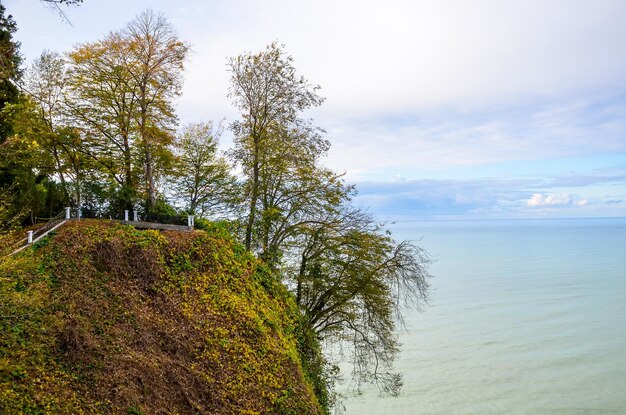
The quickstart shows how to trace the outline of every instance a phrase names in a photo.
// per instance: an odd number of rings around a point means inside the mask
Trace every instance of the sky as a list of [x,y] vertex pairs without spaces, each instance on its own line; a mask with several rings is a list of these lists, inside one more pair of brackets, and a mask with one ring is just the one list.
[[[79,43],[101,39],[149,8],[164,14],[192,49],[187,63],[183,93],[176,104],[181,124],[212,120],[234,121],[238,115],[227,96],[229,79],[225,60],[245,52],[259,52],[274,40],[284,45],[299,74],[321,87],[324,104],[304,114],[325,130],[333,146],[324,164],[341,173],[360,190],[354,202],[389,220],[562,218],[626,216],[626,2],[622,0],[518,0],[342,1],[235,0],[231,1],[172,0],[85,0],[81,6],[63,9],[71,24],[63,21],[55,11],[38,0],[2,0],[18,26],[17,39],[28,64],[46,49],[63,53]],[[230,137],[226,133],[221,144],[228,148]]]

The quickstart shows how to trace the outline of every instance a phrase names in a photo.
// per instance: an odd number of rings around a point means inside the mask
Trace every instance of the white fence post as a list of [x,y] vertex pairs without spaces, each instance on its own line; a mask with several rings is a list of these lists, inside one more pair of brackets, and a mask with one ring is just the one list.
[[32,244],[33,242],[33,231],[27,231],[27,242],[28,244]]
[[129,212],[130,211],[126,210],[124,212],[124,221],[127,222],[129,221]]
[[193,230],[194,226],[194,216],[192,215],[188,215],[188,226],[189,230]]
[[137,211],[133,211],[133,221],[137,222],[138,220],[138,213]]
[[71,208],[69,207],[65,207],[65,220],[69,220],[71,216]]

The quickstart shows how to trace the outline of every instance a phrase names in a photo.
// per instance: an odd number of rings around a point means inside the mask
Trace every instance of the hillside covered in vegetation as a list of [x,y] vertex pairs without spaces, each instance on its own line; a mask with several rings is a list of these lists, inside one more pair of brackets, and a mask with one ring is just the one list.
[[[192,414],[323,414],[327,405],[316,362],[320,355],[311,356],[311,336],[306,336],[295,301],[282,284],[252,255],[232,239],[225,227],[213,224],[203,231],[187,232],[143,231],[105,221],[69,222],[51,236],[16,256],[0,260],[0,414],[93,414]],[[305,358],[300,350],[308,350]]]

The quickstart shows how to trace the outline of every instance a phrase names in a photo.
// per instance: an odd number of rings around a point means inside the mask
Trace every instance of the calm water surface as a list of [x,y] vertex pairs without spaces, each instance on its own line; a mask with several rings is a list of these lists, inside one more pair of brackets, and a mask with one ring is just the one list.
[[626,414],[626,219],[564,220],[445,222],[409,222],[395,224],[394,235],[399,239],[421,239],[420,243],[436,260],[432,267],[432,303],[424,313],[411,313],[407,319],[407,330],[401,333],[402,351],[396,364],[404,376],[404,392],[399,398],[380,398],[374,390],[347,402],[348,415],[388,414]]

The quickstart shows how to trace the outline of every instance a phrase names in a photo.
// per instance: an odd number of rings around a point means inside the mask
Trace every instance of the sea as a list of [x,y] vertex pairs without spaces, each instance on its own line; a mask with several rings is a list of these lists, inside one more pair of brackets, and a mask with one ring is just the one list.
[[431,266],[431,301],[424,311],[406,310],[406,328],[400,330],[401,351],[396,362],[396,369],[403,375],[404,387],[399,397],[381,397],[376,389],[366,389],[360,396],[349,396],[344,403],[347,415],[386,414],[564,414],[626,414],[626,218],[604,219],[398,222],[391,227],[396,238],[413,240],[430,254],[434,262]]

